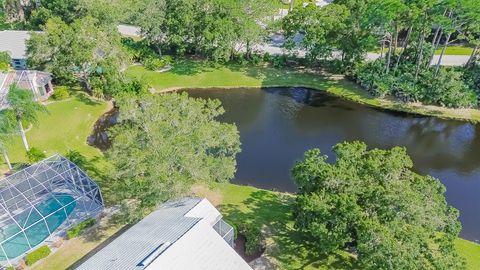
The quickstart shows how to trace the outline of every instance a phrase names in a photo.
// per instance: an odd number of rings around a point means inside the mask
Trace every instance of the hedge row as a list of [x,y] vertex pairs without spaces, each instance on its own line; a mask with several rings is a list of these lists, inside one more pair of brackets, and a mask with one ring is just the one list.
[[72,227],[71,229],[67,230],[67,235],[68,239],[71,239],[77,237],[83,230],[92,226],[96,223],[95,219],[89,218]]
[[36,262],[48,256],[51,252],[50,248],[46,245],[45,245],[33,251],[26,255],[25,259],[25,263],[29,266],[33,265]]

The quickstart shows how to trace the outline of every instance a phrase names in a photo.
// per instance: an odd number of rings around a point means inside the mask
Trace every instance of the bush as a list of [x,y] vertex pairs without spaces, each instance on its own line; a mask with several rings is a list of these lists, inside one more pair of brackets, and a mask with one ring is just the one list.
[[95,219],[91,218],[89,218],[79,223],[71,228],[72,229],[67,230],[67,235],[68,239],[71,239],[77,237],[81,232],[87,228],[91,227],[96,223]]
[[287,56],[283,55],[274,55],[272,58],[272,65],[277,68],[285,67],[287,64]]
[[35,163],[40,161],[46,158],[46,157],[45,153],[40,150],[40,149],[33,147],[27,152],[27,159],[28,159],[30,163]]
[[253,254],[261,249],[263,240],[260,228],[251,224],[248,223],[243,225],[242,226],[239,232],[243,235],[245,236],[246,240],[245,246],[246,250],[245,251],[246,255],[253,255]]
[[144,60],[144,65],[146,69],[151,70],[153,71],[158,70],[164,67],[164,65],[163,61],[159,58],[154,57],[150,57]]
[[15,267],[11,266],[10,266],[5,269],[7,270],[16,270]]
[[26,264],[29,266],[33,265],[33,264],[42,259],[48,256],[51,252],[50,248],[46,245],[45,245],[33,251],[26,255],[25,260]]
[[56,100],[62,100],[67,98],[71,95],[69,95],[68,87],[66,86],[57,86],[59,87],[55,87],[54,92],[52,96],[53,99]]
[[391,70],[389,74],[385,74],[385,61],[381,59],[371,62],[369,62],[358,65],[353,71],[353,76],[358,83],[367,91],[374,96],[383,98],[387,95],[395,96],[402,101],[407,102],[421,102],[427,104],[431,104],[455,108],[465,108],[474,107],[477,103],[477,95],[474,90],[474,79],[466,79],[464,74],[462,78],[462,72],[451,68],[441,68],[437,75],[434,74],[434,69],[426,70],[420,72],[417,79],[415,79],[415,66],[409,63],[405,63],[399,66],[397,70]]

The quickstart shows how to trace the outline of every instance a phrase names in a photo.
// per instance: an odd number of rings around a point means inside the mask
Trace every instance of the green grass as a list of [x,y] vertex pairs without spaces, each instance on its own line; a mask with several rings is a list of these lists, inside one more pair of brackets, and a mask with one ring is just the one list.
[[[453,55],[466,56],[470,56],[474,48],[462,46],[450,46],[446,48],[445,55]],[[440,55],[442,50],[442,48],[440,48],[435,51],[436,56],[437,55]],[[379,48],[374,51],[375,53],[379,53],[381,52],[381,48]],[[401,48],[397,48],[396,52],[399,53],[403,50]],[[384,51],[385,55],[388,51],[388,48],[387,47]]]
[[266,256],[281,269],[355,269],[355,258],[348,253],[341,251],[329,256],[325,256],[319,255],[314,247],[308,245],[297,231],[293,227],[292,207],[293,199],[293,195],[254,188],[254,187],[226,184],[217,186],[214,192],[209,191],[197,192],[199,195],[208,197],[212,201],[219,203],[218,208],[223,215],[226,221],[234,225],[238,224],[251,223],[255,226],[263,227],[266,232],[266,238],[267,248],[265,252]]
[[178,61],[171,71],[160,73],[147,70],[140,66],[132,66],[127,71],[128,76],[141,79],[147,82],[155,91],[160,92],[185,88],[223,88],[256,87],[292,86],[305,87],[326,91],[330,93],[352,101],[371,106],[406,112],[415,113],[443,118],[465,120],[475,122],[480,122],[480,109],[453,109],[436,106],[430,106],[419,104],[408,104],[391,100],[376,98],[371,96],[357,85],[344,79],[337,75],[322,75],[300,70],[269,68],[271,67],[245,67],[234,65],[223,65],[211,66],[203,62],[185,61]]
[[[233,224],[240,224],[251,222],[258,226],[264,226],[267,236],[267,248],[266,253],[267,257],[280,266],[279,269],[353,269],[357,268],[354,257],[345,252],[341,251],[328,257],[322,256],[315,252],[315,248],[308,246],[307,242],[293,229],[292,213],[293,199],[292,195],[259,189],[253,187],[227,184],[216,186],[212,190],[202,189],[197,189],[196,193],[201,196],[205,196],[218,205],[219,209],[227,221]],[[480,245],[458,238],[456,245],[459,252],[467,261],[467,269],[472,270],[480,269]]]
[[480,245],[463,239],[457,239],[455,244],[459,253],[467,260],[467,269],[476,270],[480,269]]
[[[465,55],[470,56],[473,50],[473,48],[461,46],[450,46],[449,48],[448,46],[445,52],[445,55]],[[436,56],[437,55],[441,54],[442,49],[437,49],[435,52]]]
[[[93,125],[103,113],[107,110],[108,106],[107,102],[98,101],[94,101],[81,94],[75,96],[66,100],[53,102],[47,105],[48,113],[41,113],[37,124],[32,127],[26,134],[30,147],[36,147],[45,152],[46,156],[50,156],[57,153],[64,154],[69,150],[76,150],[90,158],[100,155],[100,150],[86,145],[86,139],[93,130]],[[19,135],[8,142],[8,151],[12,163],[17,163],[26,162],[26,153]]]

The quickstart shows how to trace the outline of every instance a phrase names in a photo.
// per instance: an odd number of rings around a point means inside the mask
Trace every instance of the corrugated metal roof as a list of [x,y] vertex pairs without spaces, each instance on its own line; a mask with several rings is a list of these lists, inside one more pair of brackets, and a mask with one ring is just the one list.
[[[132,270],[147,269],[183,270],[188,265],[188,269],[224,269],[238,270],[251,269],[248,265],[224,240],[221,236],[216,233],[211,224],[212,220],[221,218],[221,214],[205,199],[193,198],[168,202],[136,224],[91,257],[76,269],[81,270]],[[150,265],[140,266],[150,254],[153,259]],[[160,255],[156,254],[159,249],[162,249]],[[219,217],[213,217],[216,213]]]
[[121,269],[129,270],[144,269],[144,267],[138,265],[151,253],[161,245],[168,242],[174,243],[200,220],[200,218],[187,218],[183,216],[202,200],[200,199],[185,199],[167,203],[149,215],[117,238],[104,248],[90,258],[76,269],[83,270],[89,270],[96,269],[100,270]]
[[26,40],[30,38],[30,33],[27,31],[12,31],[8,30],[6,31],[0,31],[0,51],[5,51],[9,52],[11,57],[14,59],[26,59]]

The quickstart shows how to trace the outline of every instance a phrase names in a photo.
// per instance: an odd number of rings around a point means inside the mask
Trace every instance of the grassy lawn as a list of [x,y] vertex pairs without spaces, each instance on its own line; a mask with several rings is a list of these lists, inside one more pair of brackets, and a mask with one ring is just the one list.
[[463,239],[457,239],[456,244],[457,249],[462,256],[467,259],[467,269],[471,269],[472,270],[476,269],[480,269],[480,245]]
[[480,122],[480,109],[452,109],[436,106],[398,102],[391,100],[375,98],[371,96],[354,83],[348,81],[337,75],[321,75],[299,70],[280,69],[265,67],[242,67],[234,65],[224,65],[210,66],[202,62],[184,61],[178,61],[171,71],[160,73],[147,70],[140,66],[132,66],[127,71],[127,75],[144,80],[158,92],[166,91],[184,88],[223,88],[288,86],[309,87],[314,89],[326,91],[330,93],[352,101],[371,106],[406,112],[415,113],[443,118],[465,120],[475,122]]
[[[292,211],[293,196],[288,194],[273,192],[252,187],[227,184],[215,187],[211,189],[196,187],[195,193],[208,198],[217,205],[227,221],[233,224],[242,224],[248,222],[264,227],[267,235],[267,245],[266,256],[273,262],[279,265],[279,269],[356,269],[355,259],[347,253],[342,251],[328,257],[323,257],[315,252],[315,248],[308,246],[307,241],[303,241],[302,236],[293,230]],[[480,269],[480,245],[459,238],[456,243],[458,250],[462,256],[466,258],[468,265],[467,269]]]
[[30,268],[33,270],[54,270],[66,269],[71,266],[89,252],[98,246],[122,228],[119,226],[113,226],[111,227],[104,227],[99,230],[96,230],[83,236],[70,240],[65,243],[54,253],[45,259],[37,263]]
[[[26,133],[30,147],[36,147],[45,152],[48,157],[57,153],[64,154],[69,150],[77,150],[87,157],[92,158],[100,154],[98,149],[86,145],[86,139],[93,130],[93,126],[97,119],[107,110],[109,105],[105,102],[93,101],[80,94],[63,101],[53,102],[47,105],[48,113],[39,115],[39,122]],[[25,150],[19,135],[9,142],[8,148],[10,157],[12,163],[25,162],[26,160]]]
[[279,193],[247,186],[243,186],[228,184],[218,186],[213,189],[201,188],[196,188],[195,193],[206,197],[215,204],[224,216],[227,222],[237,225],[246,223],[250,223],[263,228],[267,235],[266,239],[267,247],[265,254],[267,258],[281,269],[355,269],[355,260],[352,256],[345,252],[340,251],[336,254],[327,257],[319,255],[313,247],[309,246],[299,233],[294,230],[291,212],[293,200],[293,196],[285,193]]

